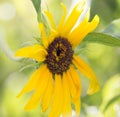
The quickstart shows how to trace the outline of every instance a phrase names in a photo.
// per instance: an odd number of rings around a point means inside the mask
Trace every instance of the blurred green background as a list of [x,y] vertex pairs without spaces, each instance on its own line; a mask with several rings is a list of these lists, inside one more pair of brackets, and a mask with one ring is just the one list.
[[[47,113],[42,113],[40,107],[32,111],[24,111],[24,106],[31,94],[27,94],[18,99],[17,100],[16,96],[22,88],[35,68],[27,68],[21,71],[21,69],[25,64],[29,64],[31,61],[24,60],[23,62],[19,62],[14,56],[13,54],[16,50],[24,45],[29,45],[35,42],[34,37],[39,37],[40,33],[38,27],[37,16],[31,0],[0,0],[0,117],[47,117]],[[91,96],[87,95],[86,92],[90,81],[83,76],[81,78],[83,90],[82,91],[82,102],[81,117],[120,117],[120,47],[111,47],[99,44],[90,43],[85,45],[85,47],[83,51],[80,56],[84,58],[89,64],[93,69],[98,77],[101,86],[101,90],[97,93]],[[107,33],[120,38],[120,0],[92,0],[91,5],[91,19],[97,13],[100,17],[100,23],[96,31],[101,32]],[[64,2],[67,6],[69,10],[72,5],[76,0],[42,0],[42,10],[49,9],[53,14],[56,20],[56,24],[58,22],[62,12],[60,5],[61,2]],[[74,111],[73,114],[74,117]]]

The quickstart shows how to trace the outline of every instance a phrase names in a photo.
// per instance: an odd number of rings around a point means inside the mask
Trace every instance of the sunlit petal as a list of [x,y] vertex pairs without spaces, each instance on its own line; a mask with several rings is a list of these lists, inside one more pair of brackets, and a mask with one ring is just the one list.
[[55,92],[54,90],[54,96],[52,104],[50,111],[49,117],[59,117],[61,112],[62,112],[63,104],[63,89],[61,77],[60,75],[55,75],[55,90],[54,88]]
[[[91,22],[87,22],[82,28],[82,26],[78,27],[74,30],[76,31],[72,33],[70,37],[69,35],[72,44],[73,46],[74,47],[78,45],[84,38],[87,34],[93,31],[97,26],[99,22],[99,17],[96,15]],[[80,31],[80,27],[83,29],[81,30]]]
[[72,77],[70,71],[69,72],[68,70],[66,75],[67,75],[66,79],[67,79],[70,92],[70,93],[72,97],[72,99],[76,99],[77,97],[78,96],[76,87],[71,77]]
[[78,117],[80,116],[81,102],[80,98],[77,98],[77,99],[73,101],[74,107],[75,105],[76,117]]
[[22,57],[35,59],[37,61],[42,61],[40,62],[44,61],[47,54],[47,52],[42,46],[38,45],[33,45],[35,46],[29,46],[19,49],[15,54],[16,57]]
[[70,92],[67,79],[67,76],[64,72],[63,77],[63,110],[62,108],[63,117],[71,117],[72,113],[71,104],[71,99]]
[[45,68],[44,64],[43,66],[42,66],[33,73],[30,79],[20,93],[19,93],[17,97],[19,97],[25,93],[29,92],[35,89],[38,81],[39,81],[41,74]]
[[85,30],[88,23],[88,22],[90,15],[90,10],[89,8],[84,18],[80,23],[73,31],[69,33],[68,38],[72,45],[74,46],[74,44],[76,40],[80,41],[79,35],[80,35],[85,31],[87,30]]
[[59,23],[58,28],[57,27],[58,32],[62,32],[60,31],[64,28],[63,27],[65,21],[66,15],[66,10],[67,12],[66,7],[62,2],[61,5],[63,9],[64,12],[62,17]]
[[42,97],[42,110],[43,112],[47,110],[45,109],[47,109],[49,105],[53,94],[53,89],[54,87],[52,75],[51,73],[49,76],[48,86]]
[[51,43],[55,38],[59,36],[58,32],[55,30],[51,30],[50,34],[48,38],[49,43]]
[[42,37],[42,41],[45,48],[49,47],[48,46],[48,41],[44,27],[45,26],[41,23],[39,23],[39,27],[41,32]]
[[70,15],[67,20],[64,26],[64,29],[62,31],[62,35],[64,35],[68,34],[76,23],[78,19],[79,18],[81,13],[82,13],[83,9],[84,9],[85,1],[81,2],[83,3],[79,3],[75,6],[70,14]]
[[28,102],[25,107],[25,110],[30,110],[36,108],[40,102],[40,100],[42,96],[48,85],[48,82],[50,74],[51,74],[47,68],[47,67],[44,69],[45,73],[46,74],[42,74],[40,79],[37,84],[36,89],[34,93]]
[[56,29],[56,27],[53,16],[52,15],[49,11],[45,11],[45,13],[50,22],[51,25],[53,29]]
[[76,87],[78,96],[75,97],[79,97],[81,93],[81,86],[80,77],[73,67],[71,65],[69,72],[70,70],[71,77]]
[[90,79],[90,86],[88,90],[88,94],[92,94],[97,92],[98,91],[100,87],[99,86],[98,80],[97,80],[96,76],[91,68],[80,58],[74,55],[73,60],[73,64],[86,76]]

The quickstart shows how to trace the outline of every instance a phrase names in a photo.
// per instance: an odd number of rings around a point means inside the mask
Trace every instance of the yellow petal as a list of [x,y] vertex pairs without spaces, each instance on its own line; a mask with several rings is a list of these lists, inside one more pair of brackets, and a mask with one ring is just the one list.
[[41,77],[37,84],[36,89],[34,93],[28,102],[25,107],[25,110],[30,110],[36,108],[40,102],[40,100],[47,87],[48,83],[48,81],[50,74],[51,74],[47,68],[47,65],[44,70],[46,72],[42,74],[41,73]]
[[71,65],[69,72],[70,70],[71,77],[76,87],[77,91],[77,96],[75,97],[80,97],[81,91],[81,86],[80,79],[78,74],[72,66]]
[[90,15],[90,8],[89,8],[82,22],[80,22],[80,23],[73,31],[69,33],[68,38],[72,45],[73,45],[73,47],[75,42],[73,41],[78,41],[76,40],[80,41],[79,35],[81,35],[86,28],[86,26],[87,26]]
[[99,85],[98,81],[96,77],[96,76],[91,68],[80,58],[74,55],[73,58],[73,64],[86,76],[90,79],[90,85],[88,90],[88,94],[92,94],[96,93],[99,89],[100,88]]
[[77,117],[81,116],[80,115],[81,103],[80,98],[79,98],[73,102],[75,106],[76,116]]
[[53,90],[54,86],[53,81],[52,74],[50,74],[48,84],[48,86],[46,90],[43,95],[42,100],[42,110],[43,112],[47,110],[45,109],[47,109],[49,105],[53,94]]
[[85,4],[85,1],[81,2],[83,3],[79,3],[75,6],[70,14],[70,15],[67,20],[64,26],[64,29],[62,31],[63,35],[64,35],[68,34],[76,23],[82,12]]
[[42,46],[38,45],[33,45],[35,46],[29,46],[19,49],[15,54],[15,56],[19,57],[17,56],[21,57],[30,58],[35,59],[35,60],[40,62],[44,61],[47,54],[47,52]]
[[45,11],[45,13],[50,22],[51,25],[53,29],[56,29],[56,26],[52,15],[49,11]]
[[99,22],[99,20],[100,20],[98,15],[95,15],[95,16],[89,24],[88,30],[90,31],[88,32],[92,32],[97,26]]
[[50,43],[57,37],[59,37],[59,35],[57,31],[55,30],[51,30],[50,34],[48,38],[49,43]]
[[19,97],[25,93],[29,92],[35,89],[36,86],[38,81],[39,81],[41,74],[43,71],[45,67],[46,66],[41,66],[40,68],[35,71],[32,75],[30,79],[22,90],[17,96],[18,97]]
[[71,38],[69,35],[71,41],[72,39],[72,42],[71,42],[73,46],[74,47],[78,45],[84,38],[87,34],[93,31],[97,26],[99,22],[99,17],[96,15],[91,22],[87,22],[83,27],[81,25],[81,29],[83,30],[79,30],[79,28],[75,30],[77,31],[73,33],[75,34],[71,35]]
[[43,23],[39,23],[39,27],[41,32],[43,44],[46,49],[48,46],[48,42],[46,34]]
[[72,77],[71,77],[76,87],[77,92],[76,97],[76,98],[72,100],[75,106],[76,114],[77,117],[79,117],[80,113],[81,104],[80,101],[81,90],[81,86],[80,79],[78,74],[72,66],[70,68],[70,72]]
[[63,26],[65,21],[66,15],[66,10],[67,12],[66,7],[62,2],[61,5],[63,9],[64,12],[62,17],[60,21],[57,29],[59,33],[63,28]]
[[63,102],[63,89],[61,77],[60,75],[55,75],[55,87],[54,96],[51,108],[50,112],[49,117],[59,117],[62,112]]
[[69,70],[66,72],[67,77],[66,78],[68,82],[70,93],[72,97],[73,100],[77,98],[75,97],[79,95],[76,95],[77,93],[76,87],[71,77],[71,74]]
[[63,77],[63,112],[62,110],[63,117],[71,117],[72,115],[71,103],[71,99],[70,92],[67,80],[67,76],[64,72]]
[[80,36],[79,38],[80,40],[74,44],[74,46],[78,45],[84,38],[87,34],[91,32],[96,28],[99,23],[99,16],[97,14],[90,23],[89,21],[84,31]]

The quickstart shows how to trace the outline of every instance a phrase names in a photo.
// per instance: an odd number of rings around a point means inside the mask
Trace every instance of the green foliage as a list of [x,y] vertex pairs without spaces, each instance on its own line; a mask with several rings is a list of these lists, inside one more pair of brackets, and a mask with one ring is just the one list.
[[34,38],[37,42],[38,43],[41,45],[42,45],[42,39],[39,37],[34,37]]
[[110,105],[119,100],[120,100],[120,94],[116,96],[111,99],[106,105],[104,109],[104,112],[108,109]]
[[118,19],[113,21],[103,30],[103,34],[104,33],[115,36],[115,37],[120,38],[120,19]]
[[100,23],[105,25],[110,23],[111,21],[120,17],[120,1],[119,3],[120,0],[93,0],[91,6],[91,15],[92,13],[91,17],[92,17],[96,14],[98,14],[100,16],[101,22]]
[[40,9],[41,0],[32,0],[32,2],[34,6],[37,13],[38,13],[41,8]]
[[103,113],[104,113],[105,117],[114,117],[112,116],[116,117],[116,114],[118,110],[114,109],[117,107],[115,106],[120,104],[120,92],[119,94],[120,90],[120,84],[119,86],[120,80],[120,74],[117,74],[117,75],[110,77],[106,82],[105,84],[104,82],[104,86],[102,90],[102,102],[100,108]]
[[[32,2],[37,14],[37,18],[38,22],[42,22],[44,24],[46,31],[46,33],[49,33],[49,26],[47,25],[47,21],[43,13],[42,14],[41,4],[41,0],[32,0]],[[36,39],[38,39],[37,37]],[[41,43],[41,42],[40,41],[40,43]]]
[[101,33],[97,33],[93,32],[95,33],[91,33],[86,36],[84,40],[84,42],[87,42],[98,43],[110,46],[120,46],[120,39],[106,34]]
[[41,0],[31,0],[37,13],[38,22],[42,21],[41,20]]
[[36,68],[42,65],[42,63],[35,62],[37,63],[33,63],[31,64],[25,65],[22,67],[21,68],[19,71],[20,72],[22,72],[24,69],[36,67]]

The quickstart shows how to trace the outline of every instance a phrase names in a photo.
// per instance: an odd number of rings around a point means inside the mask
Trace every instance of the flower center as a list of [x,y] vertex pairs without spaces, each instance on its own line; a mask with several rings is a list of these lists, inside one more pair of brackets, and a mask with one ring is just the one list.
[[58,38],[55,38],[53,42],[49,45],[47,50],[48,54],[46,57],[46,59],[45,63],[46,63],[49,70],[54,74],[61,74],[69,69],[70,64],[72,63],[73,53],[72,47],[69,41],[65,38],[61,37],[56,37]]

